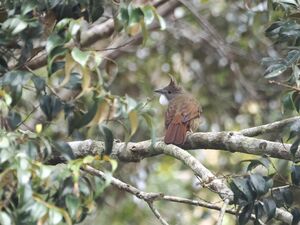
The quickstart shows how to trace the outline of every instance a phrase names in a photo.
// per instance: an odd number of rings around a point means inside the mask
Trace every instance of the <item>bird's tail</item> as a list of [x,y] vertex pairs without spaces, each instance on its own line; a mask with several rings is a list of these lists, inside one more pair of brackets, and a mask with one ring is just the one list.
[[180,115],[175,115],[174,119],[172,121],[167,128],[164,140],[166,144],[171,144],[180,145],[184,144],[186,137],[187,129],[188,131],[187,124],[183,123]]

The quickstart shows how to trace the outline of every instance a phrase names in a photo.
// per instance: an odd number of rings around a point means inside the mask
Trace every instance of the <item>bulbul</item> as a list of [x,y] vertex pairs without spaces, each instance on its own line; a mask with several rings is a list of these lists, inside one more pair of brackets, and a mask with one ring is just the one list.
[[164,141],[167,144],[183,145],[186,139],[186,135],[188,131],[193,131],[197,129],[199,125],[200,121],[200,115],[202,111],[201,107],[197,100],[190,94],[186,92],[178,85],[172,76],[169,85],[161,89],[155,90],[155,92],[161,94],[159,101],[161,105],[169,105],[165,114],[165,124],[166,132],[165,136]]

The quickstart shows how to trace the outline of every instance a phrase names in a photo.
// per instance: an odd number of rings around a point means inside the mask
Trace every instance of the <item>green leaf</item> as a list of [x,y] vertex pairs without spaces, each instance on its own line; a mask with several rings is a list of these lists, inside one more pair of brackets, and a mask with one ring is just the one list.
[[8,122],[10,127],[14,130],[15,130],[22,121],[21,115],[20,114],[13,111],[10,111],[8,115]]
[[268,189],[266,185],[266,182],[262,175],[258,174],[251,174],[250,177],[250,185],[252,189],[257,195],[257,196],[261,196],[267,193],[268,191]]
[[85,67],[86,66],[90,56],[90,52],[82,51],[76,47],[74,49],[73,47],[71,54],[74,60],[78,63],[83,67]]
[[293,208],[291,212],[291,213],[293,216],[292,225],[298,225],[300,221],[300,212],[298,208]]
[[290,52],[289,50],[287,57],[285,59],[286,65],[288,66],[294,63],[299,59],[300,55],[300,51],[298,50],[291,50]]
[[38,76],[34,75],[33,74],[32,78],[31,78],[35,86],[35,89],[36,87],[38,93],[43,92],[41,91],[45,91],[46,83],[44,79]]
[[66,205],[70,214],[70,215],[72,218],[76,218],[77,214],[76,216],[78,210],[80,206],[80,202],[79,198],[73,195],[70,195],[69,193],[65,199]]
[[54,142],[53,144],[55,148],[66,160],[70,160],[75,159],[75,156],[72,150],[72,149],[68,143],[61,141],[57,142]]
[[47,40],[46,46],[46,50],[49,55],[52,51],[54,49],[58,47],[59,47],[63,46],[64,42],[64,41],[60,36],[56,34],[53,34],[49,36]]
[[40,98],[40,106],[42,110],[46,116],[48,121],[51,121],[62,109],[63,105],[61,101],[61,100],[54,96],[45,95]]
[[138,114],[136,110],[131,110],[133,111],[129,112],[128,117],[130,122],[131,132],[130,136],[133,136],[136,132],[138,128],[139,124],[138,121],[139,123],[138,118]]
[[288,92],[283,98],[282,100],[284,109],[287,110],[294,110],[294,106],[293,99],[292,97],[294,92],[292,91],[293,92]]
[[24,1],[22,5],[21,11],[22,13],[22,15],[26,15],[28,13],[33,11],[37,6],[37,4],[34,4],[33,1]]
[[6,212],[2,211],[0,211],[0,224],[3,225],[12,225],[12,221],[8,214]]
[[63,218],[63,215],[57,210],[53,208],[50,208],[49,211],[49,223],[55,225],[61,222]]
[[1,80],[0,79],[0,84],[3,85],[7,85],[14,86],[23,85],[27,83],[30,79],[32,75],[31,73],[24,71],[15,70],[5,73],[5,74]]
[[288,188],[280,188],[280,191],[283,197],[285,203],[289,208],[293,203],[293,192]]
[[114,139],[112,131],[107,127],[104,125],[100,125],[100,131],[103,136],[104,136],[105,148],[104,155],[110,155],[112,151]]
[[290,132],[289,136],[287,140],[288,141],[295,137],[295,136],[300,135],[300,120],[296,120],[291,126],[290,128]]
[[299,186],[300,184],[300,165],[297,165],[293,164],[291,168],[291,179],[293,184]]
[[142,12],[141,8],[130,8],[129,6],[129,21],[128,26],[131,26],[136,24],[140,22],[144,16],[143,11]]
[[47,212],[47,208],[42,204],[38,202],[34,202],[30,207],[29,210],[30,208],[31,215],[33,218],[33,219],[37,220],[44,216]]
[[260,165],[266,168],[267,169],[268,169],[270,164],[270,159],[266,156],[264,156],[258,159],[250,160],[244,160],[240,162],[245,162],[249,161],[250,162],[247,168],[247,171],[251,171],[252,170],[258,166]]
[[250,220],[252,211],[253,209],[253,204],[249,204],[244,207],[239,215],[238,219],[239,223],[237,224],[241,225],[244,225]]
[[267,216],[267,221],[268,221],[274,217],[276,212],[276,204],[274,200],[270,198],[267,198],[263,200],[264,206],[263,205],[264,209],[264,210]]
[[237,204],[246,205],[253,201],[253,196],[248,183],[247,178],[236,177],[238,178],[233,178],[231,183],[230,184],[231,188],[233,191],[235,195],[235,201]]
[[290,151],[294,158],[295,156],[297,151],[300,143],[300,137],[298,137],[293,143],[291,147],[290,146]]
[[264,75],[267,79],[276,77],[280,75],[286,70],[287,70],[288,67],[284,64],[277,64],[273,65],[270,65],[272,66],[268,67]]
[[149,5],[147,5],[141,8],[143,12],[144,16],[144,20],[146,25],[150,25],[154,20],[155,17],[153,11],[153,7]]

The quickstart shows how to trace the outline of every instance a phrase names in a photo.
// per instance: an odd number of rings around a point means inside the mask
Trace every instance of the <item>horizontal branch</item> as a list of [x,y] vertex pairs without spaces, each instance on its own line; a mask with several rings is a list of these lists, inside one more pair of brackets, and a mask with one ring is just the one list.
[[300,120],[300,116],[295,116],[297,117],[294,117],[286,119],[272,123],[255,127],[251,128],[244,129],[238,132],[239,133],[245,135],[243,136],[253,137],[266,133],[271,132],[278,131],[285,127],[286,126],[291,124],[295,122]]
[[[237,152],[255,155],[266,155],[270,157],[288,160],[294,160],[289,150],[292,144],[285,144],[277,142],[266,141],[266,140],[249,137],[233,132],[208,132],[206,133],[194,133],[188,136],[186,143],[182,148],[187,150],[206,149],[212,149],[233,152],[231,153]],[[145,141],[124,143],[126,142],[114,142],[111,156],[121,161],[132,162],[137,162],[145,158],[155,156],[163,153],[163,149],[166,145],[161,141],[152,144],[151,140]],[[85,140],[83,141],[79,141],[69,142],[75,156],[79,158],[89,155],[94,155],[103,154],[105,147],[103,141]],[[54,156],[51,160],[52,163],[61,162],[62,159],[58,156]],[[298,148],[295,156],[297,161],[300,157],[300,152]]]

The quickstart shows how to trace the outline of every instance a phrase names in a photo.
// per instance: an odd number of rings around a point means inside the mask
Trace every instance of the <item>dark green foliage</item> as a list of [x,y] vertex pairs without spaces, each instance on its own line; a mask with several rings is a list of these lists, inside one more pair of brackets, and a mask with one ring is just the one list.
[[63,104],[60,99],[55,96],[54,96],[45,95],[40,98],[40,106],[42,110],[46,116],[48,121],[50,121],[62,110],[63,106]]

